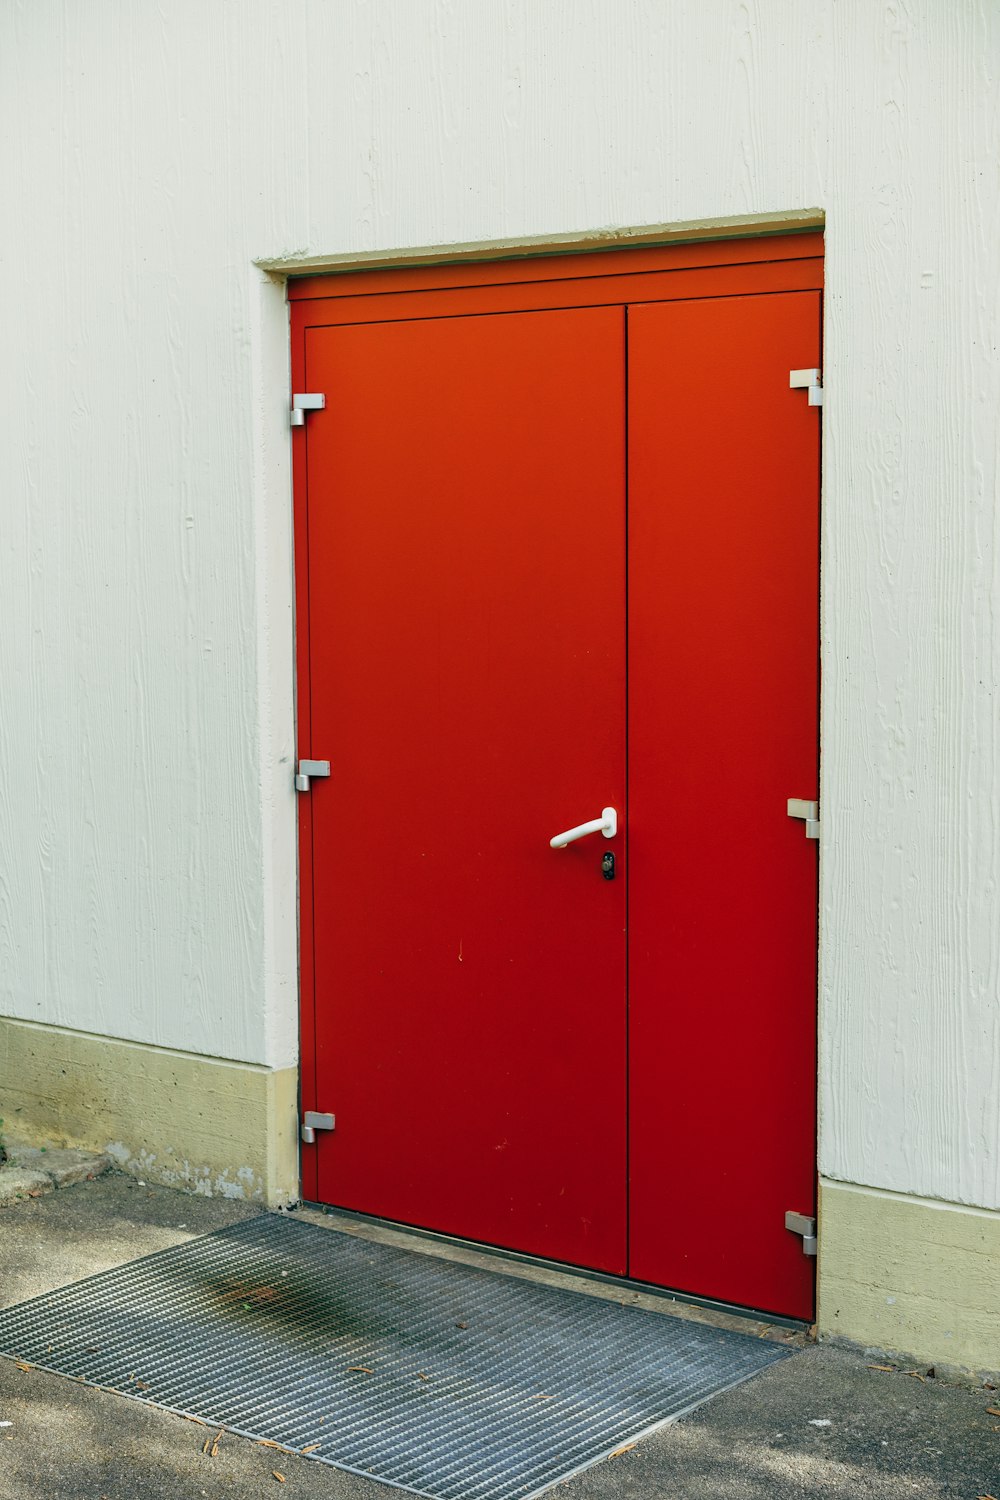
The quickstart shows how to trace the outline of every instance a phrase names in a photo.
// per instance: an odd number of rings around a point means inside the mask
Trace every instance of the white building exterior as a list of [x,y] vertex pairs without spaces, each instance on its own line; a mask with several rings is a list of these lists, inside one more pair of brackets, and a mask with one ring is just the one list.
[[1000,421],[1000,7],[987,0],[313,0],[173,1],[4,0],[0,10],[0,95],[2,522],[0,554],[0,1113],[16,1131],[114,1148],[121,1163],[159,1180],[279,1202],[296,1197],[297,940],[287,274],[336,265],[519,247],[826,226],[820,1023],[821,1329],[959,1365],[1000,1368],[1000,541],[997,486]]

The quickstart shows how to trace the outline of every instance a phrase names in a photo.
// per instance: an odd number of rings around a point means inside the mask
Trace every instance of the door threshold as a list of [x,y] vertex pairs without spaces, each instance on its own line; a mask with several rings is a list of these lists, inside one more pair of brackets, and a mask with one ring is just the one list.
[[303,1201],[299,1210],[326,1220],[330,1227],[338,1227],[359,1237],[388,1242],[411,1241],[423,1252],[474,1264],[483,1261],[501,1262],[496,1269],[536,1280],[557,1280],[562,1286],[598,1296],[597,1287],[630,1293],[635,1302],[677,1315],[706,1314],[714,1319],[750,1322],[796,1334],[805,1334],[811,1326],[808,1322],[759,1309],[687,1293],[627,1277],[615,1275],[446,1234],[334,1206]]

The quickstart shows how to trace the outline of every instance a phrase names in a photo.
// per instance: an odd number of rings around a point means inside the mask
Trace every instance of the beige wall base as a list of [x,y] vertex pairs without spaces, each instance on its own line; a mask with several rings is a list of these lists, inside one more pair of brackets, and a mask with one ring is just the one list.
[[836,1336],[931,1363],[988,1373],[1000,1370],[1000,1213],[904,1196],[822,1179],[820,1204],[819,1335]]
[[6,1134],[38,1143],[106,1150],[123,1169],[149,1180],[203,1194],[244,1198],[275,1207],[296,1201],[299,1195],[297,1133],[297,1068],[273,1070],[0,1017],[0,1111]]

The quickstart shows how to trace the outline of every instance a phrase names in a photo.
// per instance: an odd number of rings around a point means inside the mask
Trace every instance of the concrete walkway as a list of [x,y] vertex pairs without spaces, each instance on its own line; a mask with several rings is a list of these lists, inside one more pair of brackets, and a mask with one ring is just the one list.
[[[826,1500],[924,1500],[1000,1498],[1000,1415],[1000,1394],[868,1368],[873,1361],[851,1351],[810,1346],[735,1390],[718,1397],[625,1453],[556,1488],[559,1500],[654,1500],[783,1500],[786,1496]],[[297,1496],[304,1500],[388,1500],[402,1492],[225,1434],[214,1458],[202,1452],[206,1428],[134,1401],[0,1359],[0,1421],[12,1424],[0,1428],[0,1500],[219,1500],[223,1497]],[[257,1211],[245,1205],[190,1197],[113,1174],[41,1198],[23,1200],[0,1212],[0,1303],[9,1304],[219,1227]]]

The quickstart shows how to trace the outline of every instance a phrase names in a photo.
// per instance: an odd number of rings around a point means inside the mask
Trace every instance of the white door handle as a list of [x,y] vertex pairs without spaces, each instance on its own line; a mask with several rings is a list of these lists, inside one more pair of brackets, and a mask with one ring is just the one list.
[[607,838],[613,838],[617,832],[617,813],[614,807],[605,807],[600,818],[591,820],[550,838],[550,848],[565,848],[568,844],[593,833],[601,832]]

